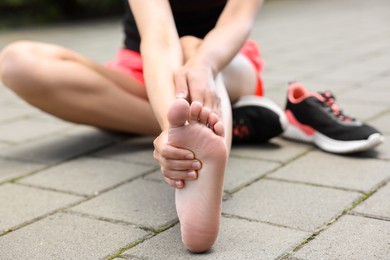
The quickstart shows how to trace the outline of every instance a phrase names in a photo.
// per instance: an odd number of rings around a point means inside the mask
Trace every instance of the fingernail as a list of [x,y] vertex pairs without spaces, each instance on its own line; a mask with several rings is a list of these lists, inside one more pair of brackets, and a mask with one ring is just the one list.
[[201,165],[199,161],[196,161],[192,163],[192,168],[196,169],[200,169]]
[[182,188],[183,186],[183,182],[181,180],[177,180],[175,183],[177,188]]
[[183,98],[183,100],[186,96],[186,94],[182,92],[180,92],[176,94],[176,97],[179,98]]
[[188,177],[193,179],[196,178],[196,172],[194,171],[189,171],[187,174]]

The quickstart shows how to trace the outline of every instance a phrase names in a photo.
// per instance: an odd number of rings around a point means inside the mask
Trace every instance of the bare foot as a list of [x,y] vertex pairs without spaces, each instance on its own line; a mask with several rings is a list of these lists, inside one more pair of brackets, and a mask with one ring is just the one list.
[[172,105],[168,114],[168,119],[170,123],[170,128],[168,132],[168,141],[170,145],[190,150],[194,152],[196,158],[202,162],[202,169],[198,171],[198,179],[194,181],[187,181],[185,189],[176,189],[176,208],[181,225],[181,229],[182,241],[189,250],[193,252],[204,252],[211,248],[217,238],[221,214],[221,207],[223,188],[223,183],[228,153],[224,137],[224,126],[219,120],[216,114],[210,113],[209,109],[205,108],[198,102],[194,102],[190,105],[183,99],[177,99]]

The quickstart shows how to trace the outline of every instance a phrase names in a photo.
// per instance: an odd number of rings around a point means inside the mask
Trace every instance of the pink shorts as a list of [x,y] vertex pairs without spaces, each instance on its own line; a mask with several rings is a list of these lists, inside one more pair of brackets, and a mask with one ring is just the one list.
[[[135,79],[139,82],[144,85],[143,69],[142,64],[142,58],[140,53],[131,50],[125,49],[119,49],[116,56],[112,61],[107,62],[105,65],[108,68],[123,72],[131,77]],[[256,70],[258,79],[257,86],[256,90],[254,94],[261,97],[264,93],[263,88],[263,83],[261,77],[261,73],[264,67],[264,60],[262,57],[257,43],[252,40],[247,40],[243,46],[240,50],[240,54],[245,55],[252,64]]]

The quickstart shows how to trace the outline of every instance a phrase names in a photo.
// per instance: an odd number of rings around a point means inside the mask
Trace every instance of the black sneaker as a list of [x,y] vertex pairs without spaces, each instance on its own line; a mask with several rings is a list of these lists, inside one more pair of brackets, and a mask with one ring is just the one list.
[[287,103],[285,112],[288,120],[288,126],[283,136],[289,139],[305,142],[313,143],[324,151],[341,154],[358,152],[370,149],[380,144],[384,141],[384,136],[376,129],[368,125],[364,124],[353,118],[344,114],[337,104],[334,96],[328,91],[316,93],[309,93],[304,86],[298,83],[290,83],[288,91]]
[[243,96],[232,106],[233,126],[233,144],[248,143],[263,143],[281,134],[284,130],[287,124],[287,120],[282,109],[277,106],[273,101],[264,97],[256,96]]

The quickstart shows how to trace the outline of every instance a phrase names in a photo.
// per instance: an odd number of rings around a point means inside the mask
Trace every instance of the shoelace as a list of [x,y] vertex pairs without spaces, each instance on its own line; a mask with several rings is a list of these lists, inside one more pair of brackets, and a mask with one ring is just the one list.
[[325,106],[329,107],[331,112],[338,118],[342,121],[346,122],[350,122],[355,121],[355,118],[345,115],[338,105],[336,103],[336,99],[332,93],[328,90],[324,92],[319,92],[319,94],[323,99],[322,101]]

